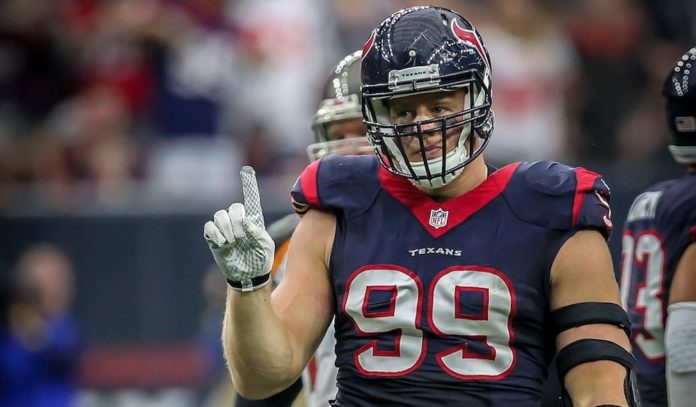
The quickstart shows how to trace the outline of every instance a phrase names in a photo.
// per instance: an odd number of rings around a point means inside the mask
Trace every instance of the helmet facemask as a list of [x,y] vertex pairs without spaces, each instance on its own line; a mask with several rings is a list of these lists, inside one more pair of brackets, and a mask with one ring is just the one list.
[[[458,74],[462,79],[439,77],[430,75],[420,81],[411,79],[402,81],[397,80],[389,84],[390,91],[385,95],[363,93],[365,102],[363,107],[368,129],[368,139],[375,149],[382,163],[390,172],[407,178],[417,185],[427,188],[439,188],[449,183],[461,173],[466,165],[475,159],[488,144],[493,125],[493,113],[490,109],[490,91],[487,78],[482,78],[474,71]],[[463,110],[436,118],[404,124],[390,123],[388,103],[400,97],[437,92],[452,92],[460,89],[466,90]],[[435,137],[434,133],[440,133],[441,156],[428,159],[426,149],[426,138]],[[415,138],[418,144],[420,157],[409,157],[404,147],[404,142],[413,143]],[[455,146],[448,151],[448,140],[454,137],[458,138]],[[400,74],[412,78],[414,68],[409,68],[407,72]],[[447,87],[439,86],[441,79],[449,79]],[[400,72],[391,77],[399,78]],[[435,69],[428,67],[430,73]]]

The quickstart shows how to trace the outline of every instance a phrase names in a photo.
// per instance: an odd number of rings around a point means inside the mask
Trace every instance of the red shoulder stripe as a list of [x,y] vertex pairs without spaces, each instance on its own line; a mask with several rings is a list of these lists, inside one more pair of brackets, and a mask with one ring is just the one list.
[[583,204],[585,194],[593,189],[595,181],[599,178],[599,174],[580,167],[575,170],[576,176],[576,189],[573,204],[572,224],[574,227],[577,223],[578,217]]
[[317,181],[317,177],[318,169],[320,164],[320,160],[312,162],[310,165],[309,164],[303,172],[300,180],[302,191],[307,201],[311,206],[318,207],[319,203]]

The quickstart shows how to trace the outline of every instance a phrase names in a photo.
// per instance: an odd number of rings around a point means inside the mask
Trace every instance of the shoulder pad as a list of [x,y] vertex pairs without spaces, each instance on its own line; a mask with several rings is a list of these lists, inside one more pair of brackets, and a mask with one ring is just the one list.
[[668,180],[657,183],[646,189],[634,199],[627,215],[625,227],[632,228],[632,223],[646,220],[651,226],[664,230],[666,234],[677,237],[677,247],[685,247],[692,243],[696,242],[696,175],[689,175],[681,178]]
[[608,239],[613,226],[611,222],[611,211],[609,206],[610,190],[599,174],[580,167],[576,168],[550,161],[541,161],[532,163],[521,163],[506,188],[505,197],[512,209],[520,219],[540,226],[562,230],[581,229],[589,228],[598,230]]
[[332,211],[358,211],[365,208],[371,204],[380,189],[378,174],[378,168],[379,164],[376,158],[371,156],[327,156],[308,165],[296,182],[291,193],[291,197],[293,208],[298,214],[302,214],[311,208]]
[[696,242],[696,174],[691,174],[679,179],[674,180],[673,184],[669,186],[663,197],[658,205],[658,215],[661,219],[669,224],[679,235],[680,243],[687,245]]

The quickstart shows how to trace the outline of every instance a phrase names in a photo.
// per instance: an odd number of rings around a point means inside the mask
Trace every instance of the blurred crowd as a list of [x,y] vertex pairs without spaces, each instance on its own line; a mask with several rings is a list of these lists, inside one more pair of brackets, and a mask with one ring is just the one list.
[[[219,198],[226,203],[237,192],[238,167],[251,163],[262,178],[281,179],[287,189],[306,163],[305,148],[312,138],[309,126],[327,72],[340,56],[362,47],[371,27],[396,9],[421,2],[402,0],[53,0],[5,0],[0,3],[0,213],[8,214],[47,210],[72,213],[91,208],[125,208],[141,205],[184,206]],[[428,2],[453,8],[469,18],[481,30],[492,58],[496,128],[488,154],[497,164],[520,160],[556,159],[574,164],[606,160],[631,167],[662,158],[667,140],[659,94],[663,74],[686,47],[696,44],[695,4],[688,0],[463,0]]]

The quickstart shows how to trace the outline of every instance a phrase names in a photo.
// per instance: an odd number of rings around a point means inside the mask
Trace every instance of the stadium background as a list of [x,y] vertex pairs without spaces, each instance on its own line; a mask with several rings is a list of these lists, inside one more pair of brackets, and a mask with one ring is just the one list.
[[[23,254],[38,244],[49,243],[67,255],[76,284],[71,309],[80,329],[81,351],[77,364],[80,406],[166,406],[215,405],[225,399],[224,370],[216,340],[224,283],[212,268],[212,259],[202,238],[202,226],[214,211],[240,199],[238,171],[243,164],[252,164],[258,173],[267,223],[289,212],[288,190],[307,161],[304,149],[313,139],[308,125],[329,68],[342,56],[361,47],[371,28],[393,11],[417,2],[400,0],[54,0],[6,0],[0,3],[0,276],[8,277]],[[659,92],[662,80],[674,60],[696,42],[696,6],[687,0],[471,0],[429,2],[453,8],[468,17],[481,31],[492,58],[496,130],[486,156],[497,165],[519,160],[553,159],[600,171],[612,189],[613,218],[617,228],[610,242],[615,261],[620,257],[620,227],[633,197],[648,184],[682,173],[665,151],[668,140]]]

